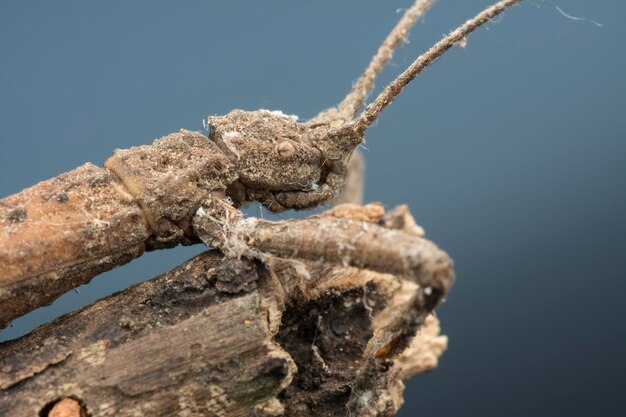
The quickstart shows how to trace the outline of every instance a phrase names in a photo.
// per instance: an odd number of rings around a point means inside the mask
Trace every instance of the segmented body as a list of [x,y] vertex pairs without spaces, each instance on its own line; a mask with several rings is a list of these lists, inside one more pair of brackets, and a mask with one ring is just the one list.
[[333,172],[340,161],[330,161],[314,143],[323,143],[325,130],[317,130],[279,112],[236,110],[225,116],[209,118],[210,136],[184,130],[157,140],[152,144],[115,151],[102,168],[88,164],[0,200],[0,327],[4,327],[13,319],[35,308],[48,304],[66,291],[88,282],[93,276],[138,257],[145,251],[200,242],[192,226],[192,218],[203,202],[212,199],[226,199],[236,208],[247,201],[259,201],[274,211],[311,207],[336,195],[343,183],[343,176]]

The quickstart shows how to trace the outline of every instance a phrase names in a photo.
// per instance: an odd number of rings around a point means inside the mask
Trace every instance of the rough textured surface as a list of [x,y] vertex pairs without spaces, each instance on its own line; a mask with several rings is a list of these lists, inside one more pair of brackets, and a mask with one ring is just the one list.
[[290,209],[310,209],[337,196],[341,191],[346,173],[346,166],[355,147],[363,141],[362,136],[356,136],[349,130],[345,131],[331,123],[297,122],[297,117],[286,115],[281,112],[261,109],[253,112],[241,110],[234,110],[223,116],[210,116],[206,121],[210,137],[234,163],[240,179],[229,188],[229,196],[237,205],[244,201],[258,201],[272,211],[278,212]]
[[50,303],[64,292],[88,282],[93,276],[140,256],[144,250],[199,242],[190,229],[191,219],[201,201],[212,196],[224,197],[226,186],[237,178],[228,159],[207,137],[195,132],[182,131],[157,140],[151,145],[116,151],[105,163],[106,168],[100,168],[88,163],[72,171],[39,183],[16,194],[0,200],[0,327],[5,327],[15,318],[33,309]]
[[[410,27],[429,5],[430,1],[418,0],[406,13],[391,33],[359,81],[338,110],[324,112],[309,122],[297,124],[297,118],[276,111],[260,110],[253,112],[235,110],[224,116],[207,118],[209,138],[197,133],[182,131],[157,141],[152,145],[118,151],[105,163],[105,167],[116,174],[125,187],[115,186],[119,193],[113,200],[130,198],[140,208],[142,216],[133,227],[148,228],[149,236],[132,242],[132,249],[122,245],[108,247],[109,242],[98,243],[98,249],[89,259],[61,248],[70,254],[71,265],[51,265],[28,272],[28,263],[33,257],[23,249],[38,246],[40,235],[45,243],[51,235],[62,236],[61,242],[76,246],[86,245],[84,239],[65,235],[64,225],[46,220],[46,226],[54,225],[51,231],[29,226],[31,232],[23,233],[24,241],[17,244],[9,243],[19,232],[3,237],[3,243],[11,253],[3,263],[19,272],[0,272],[0,280],[4,274],[1,297],[4,311],[0,311],[0,326],[4,326],[14,318],[38,306],[45,305],[66,290],[87,280],[94,274],[139,255],[145,246],[157,248],[196,241],[195,231],[189,227],[199,204],[208,199],[228,197],[235,207],[247,201],[257,200],[273,211],[292,209],[309,209],[335,198],[341,193],[348,170],[348,163],[356,147],[363,142],[365,131],[385,108],[418,73],[476,28],[514,4],[516,0],[505,0],[487,9],[446,37],[418,59],[374,100],[356,120],[346,120],[335,113],[350,113],[351,118],[373,86],[374,80]],[[29,210],[18,203],[28,201],[37,212],[39,203],[29,198],[29,190],[0,201],[3,206],[0,221],[9,224],[23,224]],[[96,217],[100,224],[114,224],[113,229],[105,232],[115,234],[117,225],[112,219]],[[77,230],[88,228],[84,223],[93,221],[94,216],[85,215]],[[41,275],[50,271],[62,272],[42,281]],[[21,288],[5,289],[16,281],[25,281]],[[82,281],[72,275],[78,264]],[[62,205],[68,196],[59,194],[58,200]],[[55,255],[53,251],[42,257],[43,261]],[[111,172],[103,171],[102,175],[111,177]],[[205,237],[206,242],[220,237]],[[116,209],[111,216],[121,215]],[[45,208],[40,217],[48,215]],[[98,263],[99,268],[88,263]],[[59,187],[67,186],[60,181]]]
[[[289,383],[296,369],[290,357],[271,341],[266,312],[258,292],[242,292],[238,296],[216,290],[214,268],[219,266],[222,257],[216,252],[203,254],[152,281],[141,284],[42,327],[26,337],[0,345],[0,415],[35,416],[50,403],[69,396],[79,399],[91,416],[178,415],[239,415],[265,399],[274,396]],[[259,267],[259,285],[267,283],[268,275],[263,267]]]
[[[399,23],[343,104],[305,123],[278,111],[234,111],[224,116],[207,118],[209,137],[184,130],[157,141],[153,145],[118,151],[105,163],[105,169],[85,166],[101,179],[82,182],[92,187],[104,186],[100,200],[112,193],[112,204],[130,205],[140,218],[134,218],[128,244],[106,240],[121,238],[123,210],[101,210],[105,217],[78,215],[76,230],[83,231],[97,225],[107,226],[101,237],[89,235],[83,244],[98,246],[89,256],[76,252],[84,237],[66,237],[66,225],[53,216],[73,217],[76,206],[66,211],[34,200],[39,196],[66,187],[66,180],[46,182],[1,201],[0,219],[12,235],[2,239],[10,255],[0,278],[5,321],[55,297],[61,291],[89,279],[95,273],[138,256],[143,250],[196,242],[198,238],[222,250],[229,258],[207,252],[153,281],[135,287],[46,325],[26,337],[0,345],[0,413],[15,415],[76,413],[76,403],[90,415],[337,416],[391,416],[402,403],[402,379],[434,367],[447,344],[431,314],[453,283],[452,262],[446,254],[426,239],[404,206],[385,214],[380,205],[340,205],[318,216],[275,223],[243,218],[237,207],[255,199],[273,211],[308,209],[339,196],[348,172],[359,172],[356,157],[351,168],[347,164],[370,124],[416,75],[475,29],[518,1],[504,0],[478,14],[421,56],[354,119],[376,76],[406,32],[431,2],[418,0]],[[35,241],[40,235],[64,253],[62,263]],[[86,194],[55,193],[56,203],[65,204]],[[27,308],[6,301],[20,301],[29,296]],[[36,222],[20,230],[34,212]],[[15,246],[14,236],[26,236]],[[43,251],[31,254],[24,248]]]
[[347,204],[337,206],[318,215],[306,218],[274,222],[257,219],[242,219],[239,213],[220,201],[213,199],[202,204],[202,213],[194,218],[193,227],[198,236],[208,245],[219,248],[234,257],[245,255],[262,259],[266,256],[275,256],[283,258],[309,260],[362,268],[394,274],[416,282],[428,290],[436,300],[449,289],[453,282],[452,263],[448,255],[434,244],[419,235],[420,231],[408,213],[400,208],[395,209],[395,215],[385,217],[382,205],[375,203],[362,206]]
[[230,161],[211,140],[197,132],[182,130],[155,141],[151,144],[123,150],[116,150],[104,165],[118,176],[142,209],[147,222],[153,234],[147,243],[151,248],[170,247],[187,240],[194,240],[193,232],[188,228],[192,217],[201,201],[211,195],[223,197],[229,184],[238,177]]
[[48,304],[65,291],[86,283],[94,276],[119,264],[125,263],[142,254],[144,249],[144,242],[150,234],[141,210],[130,195],[125,193],[123,185],[116,176],[109,171],[90,164],[86,164],[74,170],[38,184],[19,193],[0,200],[0,327],[5,327],[13,319],[39,306]]
[[[305,189],[313,182],[319,182],[324,161],[321,153],[312,144],[312,130],[297,122],[297,119],[280,113],[263,110],[252,112],[240,110],[234,110],[224,116],[209,117],[207,121],[210,131],[210,137],[235,163],[240,180],[246,187],[264,191],[283,191],[289,189]],[[282,172],[279,179],[275,173]]]
[[[0,345],[0,415],[31,416],[51,409],[62,399],[68,397],[77,400],[90,416],[183,415],[232,416],[324,416],[349,415],[348,402],[365,394],[355,385],[361,368],[367,365],[367,352],[375,334],[417,291],[417,285],[406,286],[396,277],[353,268],[330,268],[326,265],[273,258],[268,268],[258,262],[246,260],[225,260],[218,251],[201,254],[168,273],[105,299],[39,328],[29,335]],[[387,382],[380,386],[367,386],[366,391],[375,391],[371,406],[377,408],[376,398],[397,398],[384,408],[396,411],[401,402],[402,385],[399,379],[417,369],[400,374],[410,359],[401,362],[383,358],[377,367],[377,375]],[[438,357],[443,352],[424,344],[423,349]]]

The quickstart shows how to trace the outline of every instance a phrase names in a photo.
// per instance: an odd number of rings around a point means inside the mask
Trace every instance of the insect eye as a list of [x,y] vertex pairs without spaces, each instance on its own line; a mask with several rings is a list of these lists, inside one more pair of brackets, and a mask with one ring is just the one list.
[[284,140],[275,145],[275,150],[278,155],[280,159],[286,160],[291,159],[295,155],[296,149],[294,145],[290,141]]

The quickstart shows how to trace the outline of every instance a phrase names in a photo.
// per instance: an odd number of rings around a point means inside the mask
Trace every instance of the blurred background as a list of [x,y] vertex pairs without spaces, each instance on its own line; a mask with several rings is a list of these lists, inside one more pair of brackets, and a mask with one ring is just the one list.
[[[451,342],[436,371],[408,381],[402,416],[625,416],[623,376],[626,372],[626,182],[626,5],[625,1],[537,0],[524,2],[471,36],[466,49],[456,48],[417,78],[366,134],[366,201],[382,201],[389,207],[406,202],[429,237],[454,257],[458,282],[438,314]],[[107,2],[47,1],[1,2],[0,7],[0,195],[5,196],[89,161],[101,165],[114,149],[143,144],[181,128],[201,131],[204,116],[224,114],[233,109],[278,109],[306,120],[342,99],[410,1],[272,1],[182,2],[116,0]],[[130,264],[95,278],[90,284],[18,320],[0,334],[0,341],[18,337],[59,315],[166,271],[204,249],[199,246],[149,253]],[[378,82],[379,89],[444,34],[487,5],[489,1],[439,1],[412,32],[409,43],[400,48]],[[568,14],[602,23],[567,18],[557,7]],[[260,215],[257,205],[248,214]]]

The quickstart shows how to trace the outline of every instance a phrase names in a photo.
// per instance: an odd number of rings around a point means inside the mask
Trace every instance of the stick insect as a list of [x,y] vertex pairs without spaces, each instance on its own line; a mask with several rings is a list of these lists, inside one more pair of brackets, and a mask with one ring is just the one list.
[[[89,163],[0,200],[0,327],[36,308],[48,304],[65,292],[89,281],[93,276],[139,257],[144,251],[202,242],[235,257],[252,256],[262,260],[269,256],[317,259],[397,274],[417,282],[423,290],[412,303],[429,311],[437,305],[452,283],[451,262],[447,255],[417,234],[378,225],[355,224],[351,219],[334,218],[333,227],[337,229],[356,227],[361,235],[356,244],[345,245],[339,236],[330,235],[313,244],[313,250],[300,250],[306,227],[297,219],[284,224],[244,218],[238,208],[249,202],[259,202],[273,212],[310,209],[336,198],[341,192],[355,148],[364,142],[365,132],[408,83],[449,49],[463,41],[467,35],[520,0],[503,0],[487,8],[446,36],[418,58],[359,113],[374,85],[374,81],[410,28],[430,6],[432,0],[417,0],[392,30],[350,92],[340,104],[303,123],[281,112],[233,110],[225,116],[209,117],[204,121],[209,135],[183,130],[157,140],[151,145],[115,151],[102,168]],[[410,314],[398,320],[397,326],[416,327],[423,316]],[[397,351],[388,340],[375,351],[377,356],[385,356]]]

